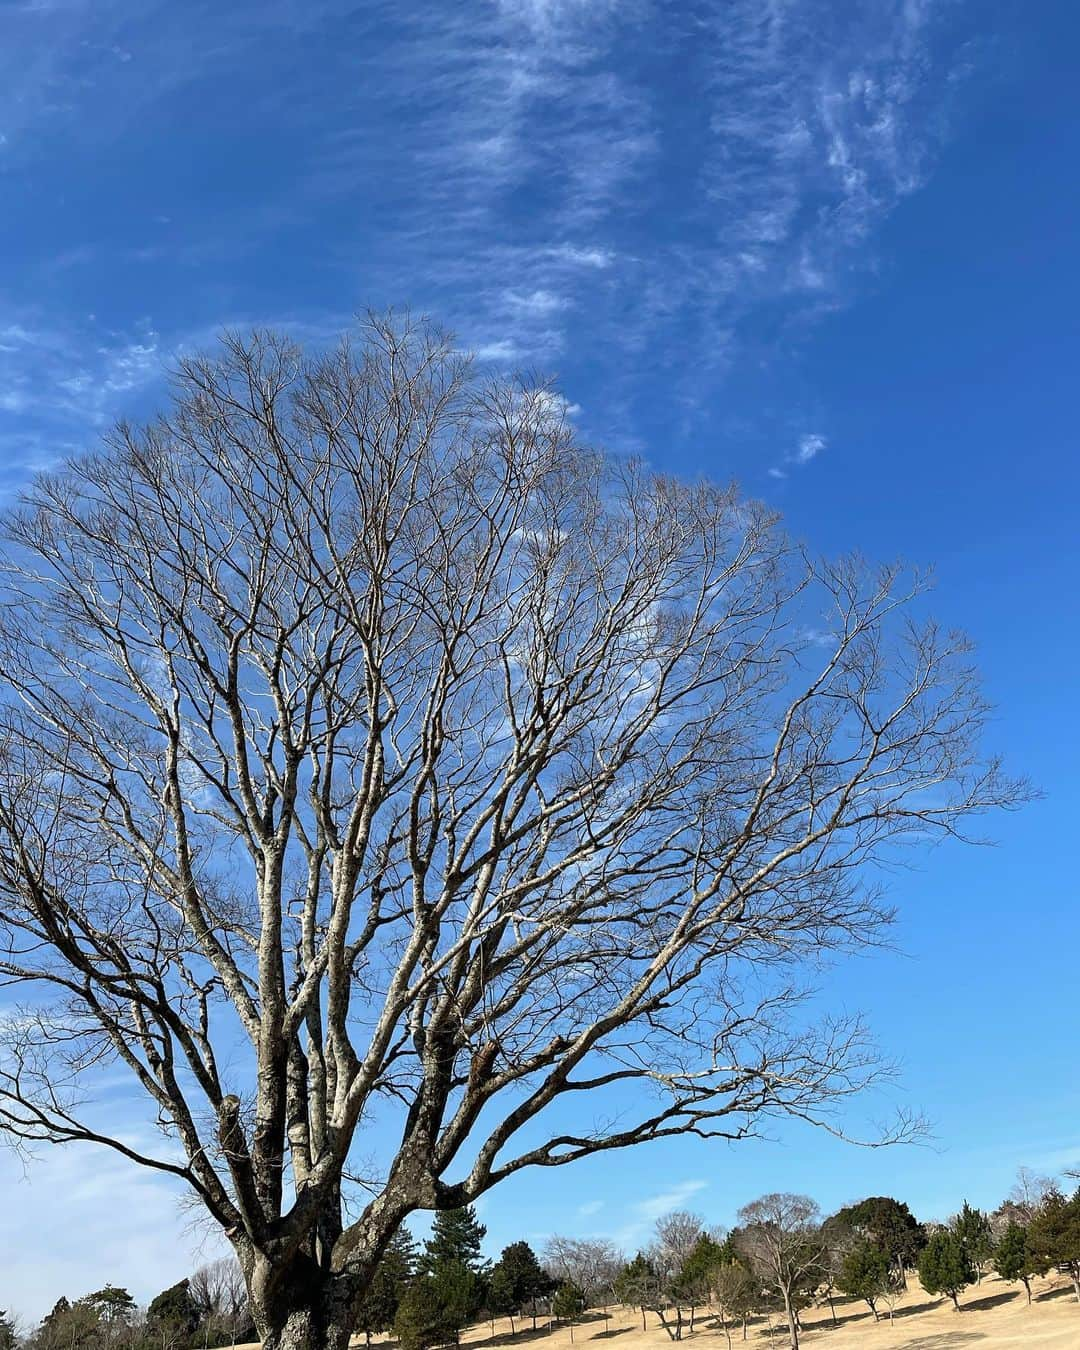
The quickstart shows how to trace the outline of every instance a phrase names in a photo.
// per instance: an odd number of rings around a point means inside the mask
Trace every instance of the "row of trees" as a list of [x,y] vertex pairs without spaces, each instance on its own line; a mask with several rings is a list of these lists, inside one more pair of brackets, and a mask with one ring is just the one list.
[[[588,1308],[607,1311],[613,1302],[640,1309],[643,1331],[652,1312],[673,1342],[692,1332],[702,1309],[709,1309],[728,1338],[757,1314],[785,1320],[793,1349],[799,1347],[802,1311],[811,1304],[832,1306],[836,1294],[865,1301],[877,1321],[884,1307],[892,1314],[914,1268],[926,1292],[946,1295],[958,1309],[960,1294],[992,1267],[1003,1279],[1022,1283],[1031,1302],[1031,1278],[1055,1269],[1069,1274],[1080,1301],[1080,1189],[1068,1197],[1052,1182],[1022,1169],[1009,1197],[989,1214],[965,1203],[948,1224],[920,1223],[904,1203],[888,1196],[870,1197],[825,1217],[809,1196],[786,1193],[765,1195],[742,1208],[732,1230],[709,1229],[699,1215],[677,1210],[658,1219],[651,1241],[628,1260],[609,1240],[552,1236],[539,1257],[523,1239],[506,1246],[495,1263],[482,1255],[486,1231],[471,1206],[439,1212],[422,1247],[403,1225],[389,1243],[358,1312],[353,1330],[366,1336],[393,1331],[403,1350],[457,1344],[462,1328],[481,1319],[508,1318],[512,1335],[521,1317],[555,1319],[573,1325]],[[242,1273],[235,1261],[221,1259],[163,1291],[141,1312],[126,1289],[110,1285],[72,1302],[62,1297],[24,1344],[27,1350],[204,1350],[255,1338]],[[15,1350],[20,1339],[10,1321],[0,1312],[0,1350]]]
[[700,1216],[677,1210],[658,1220],[652,1241],[628,1261],[609,1240],[551,1237],[540,1258],[524,1240],[508,1245],[494,1264],[482,1258],[484,1230],[471,1207],[436,1214],[430,1238],[419,1251],[405,1228],[392,1241],[361,1309],[357,1329],[368,1334],[393,1330],[405,1350],[456,1342],[463,1326],[481,1318],[508,1317],[513,1335],[518,1317],[544,1315],[573,1325],[587,1308],[607,1310],[612,1302],[639,1308],[645,1330],[650,1312],[675,1342],[692,1332],[702,1309],[709,1308],[727,1335],[757,1314],[779,1315],[787,1324],[792,1347],[799,1346],[801,1310],[814,1303],[832,1304],[836,1293],[865,1301],[877,1321],[885,1308],[891,1316],[914,1268],[927,1291],[948,1296],[959,1308],[959,1295],[992,1266],[1003,1279],[1022,1281],[1031,1301],[1030,1277],[1058,1268],[1080,1277],[1080,1191],[1070,1199],[1048,1181],[1022,1170],[1013,1193],[988,1214],[966,1203],[947,1224],[920,1224],[907,1205],[889,1196],[870,1197],[824,1218],[810,1196],[771,1193],[743,1207],[731,1232],[707,1228]]
[[127,1289],[109,1284],[96,1291],[73,1300],[61,1296],[33,1333],[20,1338],[13,1323],[0,1312],[0,1350],[13,1350],[21,1342],[26,1350],[195,1350],[234,1345],[254,1339],[255,1329],[250,1315],[243,1274],[235,1260],[223,1259],[209,1263],[157,1295],[141,1310]]

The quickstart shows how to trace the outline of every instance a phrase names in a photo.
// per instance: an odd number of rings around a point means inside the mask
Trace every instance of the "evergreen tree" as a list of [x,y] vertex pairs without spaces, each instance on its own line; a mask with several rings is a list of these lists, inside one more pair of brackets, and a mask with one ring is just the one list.
[[1047,1195],[1028,1228],[1028,1244],[1033,1257],[1049,1266],[1062,1267],[1069,1273],[1077,1299],[1080,1302],[1080,1188],[1068,1200],[1059,1190],[1053,1190]]
[[17,1336],[15,1326],[5,1311],[0,1310],[0,1350],[15,1350],[17,1342]]
[[500,1259],[492,1269],[487,1288],[487,1309],[492,1321],[492,1329],[494,1333],[494,1319],[498,1317],[508,1317],[510,1321],[511,1335],[516,1334],[514,1318],[520,1307],[515,1288],[512,1273]]
[[487,1230],[478,1220],[473,1206],[469,1205],[461,1208],[435,1212],[431,1234],[425,1244],[420,1266],[421,1273],[432,1274],[441,1263],[457,1262],[479,1273],[484,1268],[480,1249]]
[[659,1298],[659,1277],[652,1262],[640,1251],[632,1261],[627,1264],[617,1277],[615,1283],[615,1295],[622,1304],[639,1308],[642,1318],[642,1330],[646,1329],[646,1310],[656,1308]]
[[959,1311],[958,1294],[976,1279],[976,1275],[969,1254],[960,1238],[951,1229],[934,1233],[920,1255],[918,1265],[919,1279],[929,1294],[944,1293],[950,1297],[955,1307]]
[[1023,1283],[1029,1305],[1031,1301],[1030,1275],[1045,1274],[1049,1264],[1036,1258],[1030,1249],[1026,1227],[1010,1221],[1001,1237],[994,1252],[994,1268],[1004,1280],[1018,1280]]
[[190,1280],[184,1279],[155,1296],[147,1308],[147,1326],[166,1334],[174,1345],[178,1340],[190,1337],[200,1323],[200,1311],[190,1292]]
[[574,1281],[567,1281],[559,1285],[555,1292],[552,1308],[553,1314],[557,1320],[568,1322],[570,1329],[570,1341],[574,1342],[574,1324],[584,1310],[586,1301],[583,1290]]
[[981,1279],[983,1265],[992,1257],[994,1248],[992,1229],[988,1216],[980,1210],[971,1206],[965,1199],[961,1211],[952,1220],[950,1227],[963,1246],[979,1280]]
[[925,1231],[912,1214],[907,1204],[886,1196],[867,1197],[856,1204],[840,1209],[831,1222],[849,1227],[870,1240],[885,1253],[895,1269],[900,1286],[906,1287],[906,1269],[915,1265],[919,1254],[926,1243]]
[[388,1332],[393,1328],[400,1303],[410,1280],[416,1275],[417,1255],[414,1241],[407,1227],[403,1226],[390,1242],[379,1263],[372,1281],[357,1309],[356,1329],[363,1332],[369,1345],[372,1333]]
[[456,1337],[456,1329],[448,1325],[445,1307],[431,1276],[423,1275],[411,1281],[402,1295],[394,1321],[393,1329],[401,1350],[424,1350],[453,1341]]
[[86,1296],[80,1301],[94,1310],[102,1322],[109,1325],[128,1321],[134,1313],[136,1305],[134,1299],[126,1289],[108,1285],[100,1290]]
[[78,1300],[72,1305],[66,1297],[61,1297],[43,1320],[36,1339],[40,1350],[77,1350],[90,1344],[99,1330],[100,1318],[96,1310],[84,1299]]
[[534,1328],[536,1301],[551,1292],[551,1280],[541,1266],[535,1253],[527,1242],[519,1241],[504,1248],[490,1276],[488,1292],[488,1305],[493,1314],[510,1316],[513,1334],[513,1315],[529,1305],[533,1308]]
[[425,1281],[423,1289],[416,1297],[416,1308],[408,1310],[408,1319],[418,1312],[426,1316],[436,1305],[439,1313],[435,1320],[442,1336],[456,1341],[462,1328],[478,1315],[486,1302],[488,1267],[481,1255],[481,1245],[487,1229],[477,1220],[474,1208],[470,1205],[460,1208],[436,1212],[432,1224],[432,1230],[418,1263],[420,1273]]
[[461,1330],[481,1312],[486,1298],[486,1275],[457,1260],[443,1260],[428,1277],[442,1310],[442,1323],[451,1333],[453,1340],[457,1342]]
[[844,1294],[864,1300],[878,1321],[877,1301],[887,1292],[895,1274],[887,1253],[871,1241],[863,1239],[843,1255],[836,1278],[836,1286]]

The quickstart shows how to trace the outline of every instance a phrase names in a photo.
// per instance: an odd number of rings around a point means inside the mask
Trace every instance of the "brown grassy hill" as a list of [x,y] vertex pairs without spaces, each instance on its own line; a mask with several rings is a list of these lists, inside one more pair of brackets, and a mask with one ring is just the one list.
[[[1037,1350],[1080,1350],[1080,1309],[1068,1280],[1056,1277],[1033,1281],[1034,1301],[1029,1308],[1022,1288],[989,1275],[963,1295],[959,1314],[948,1300],[928,1296],[912,1276],[910,1290],[898,1302],[891,1322],[886,1314],[877,1324],[864,1304],[837,1298],[835,1326],[828,1307],[804,1310],[802,1344],[810,1350],[1011,1350],[1015,1347],[1033,1347]],[[653,1314],[648,1314],[648,1329],[643,1333],[639,1312],[615,1307],[606,1323],[601,1314],[590,1314],[572,1330],[563,1324],[549,1331],[544,1325],[534,1334],[526,1320],[512,1337],[506,1319],[496,1321],[494,1336],[487,1322],[464,1331],[461,1344],[471,1350],[609,1350],[666,1350],[673,1345]],[[731,1350],[787,1350],[787,1327],[760,1317],[751,1323],[744,1343],[739,1326],[731,1330]],[[699,1315],[696,1330],[683,1341],[691,1350],[727,1350],[727,1338],[712,1314]],[[395,1341],[375,1337],[377,1350],[393,1350]]]

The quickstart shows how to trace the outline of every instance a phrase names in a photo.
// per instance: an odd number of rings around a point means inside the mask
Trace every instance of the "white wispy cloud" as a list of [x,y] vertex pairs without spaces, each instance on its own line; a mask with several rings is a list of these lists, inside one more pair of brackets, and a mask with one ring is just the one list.
[[818,433],[804,433],[798,438],[795,448],[787,455],[780,464],[775,464],[768,469],[768,475],[775,479],[787,478],[789,466],[800,467],[807,465],[813,460],[826,448],[828,443],[826,437]]
[[708,1181],[698,1178],[689,1178],[675,1183],[636,1202],[625,1208],[625,1220],[612,1235],[616,1244],[624,1250],[629,1251],[646,1243],[649,1239],[657,1219],[674,1210],[684,1209],[697,1195],[708,1187]]
[[[189,1274],[196,1265],[222,1253],[221,1245],[205,1231],[191,1229],[180,1206],[181,1191],[159,1174],[149,1172],[104,1149],[89,1145],[46,1146],[24,1167],[11,1151],[0,1151],[0,1181],[6,1201],[0,1209],[0,1244],[5,1254],[4,1284],[7,1306],[31,1324],[41,1318],[62,1294],[72,1299],[111,1282],[125,1286],[144,1306],[155,1293]],[[161,1140],[125,1135],[134,1146],[160,1150]]]
[[[358,11],[344,0],[276,0],[213,17],[213,43],[192,42],[190,24],[160,0],[68,0],[63,6],[17,6],[17,39],[0,58],[0,123],[17,155],[32,154],[42,127],[100,141],[123,134],[144,107],[184,98],[194,82],[236,81],[237,72],[264,69],[266,56],[317,39],[328,49],[318,82],[305,63],[279,63],[237,103],[267,143],[287,127],[265,197],[245,203],[243,218],[207,216],[202,236],[188,234],[158,202],[147,201],[146,242],[135,251],[143,265],[184,257],[204,263],[248,251],[253,236],[298,229],[325,215],[328,203],[357,199],[377,228],[353,239],[346,230],[322,243],[358,302],[406,302],[444,318],[488,360],[555,368],[570,348],[588,342],[593,366],[625,422],[634,417],[643,362],[665,378],[672,402],[691,418],[746,352],[759,363],[820,315],[846,302],[875,265],[875,229],[899,201],[923,184],[948,133],[950,105],[969,56],[942,34],[955,0],[923,0],[859,8],[822,6],[818,0],[705,0],[691,11],[650,0],[505,0],[466,9],[425,0],[405,10],[380,0]],[[775,339],[753,333],[757,314],[767,313]]]

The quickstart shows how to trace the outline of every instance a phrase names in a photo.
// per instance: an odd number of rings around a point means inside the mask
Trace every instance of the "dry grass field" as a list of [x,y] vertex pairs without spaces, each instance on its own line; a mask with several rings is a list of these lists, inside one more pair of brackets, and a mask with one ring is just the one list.
[[[1067,1279],[1033,1280],[1034,1301],[1029,1308],[1022,1287],[989,1275],[962,1296],[960,1313],[947,1300],[928,1297],[912,1276],[909,1292],[898,1302],[892,1322],[886,1317],[876,1324],[865,1304],[837,1299],[835,1326],[827,1308],[805,1310],[803,1343],[807,1350],[962,1350],[998,1350],[1029,1345],[1044,1350],[1080,1350],[1080,1310]],[[573,1347],[603,1350],[609,1342],[614,1350],[663,1350],[673,1344],[652,1314],[648,1314],[648,1330],[642,1333],[640,1315],[621,1308],[614,1310],[606,1326],[602,1317],[593,1316],[573,1329]],[[533,1333],[527,1326],[511,1339],[508,1323],[497,1322],[494,1338],[487,1324],[470,1329],[461,1340],[473,1350],[504,1350],[536,1344],[536,1350],[571,1350],[571,1331],[565,1326]],[[751,1324],[744,1344],[739,1327],[732,1330],[732,1349],[762,1350],[789,1345],[785,1326],[759,1318]],[[687,1341],[698,1350],[727,1350],[727,1339],[712,1315],[705,1315]]]

